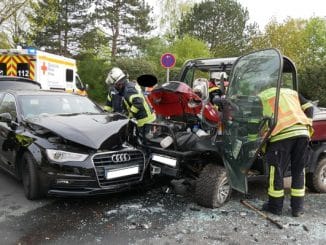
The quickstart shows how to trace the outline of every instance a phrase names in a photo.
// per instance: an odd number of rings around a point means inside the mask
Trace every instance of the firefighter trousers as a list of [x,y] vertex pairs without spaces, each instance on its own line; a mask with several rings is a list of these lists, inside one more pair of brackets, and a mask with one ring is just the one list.
[[307,158],[309,140],[306,136],[302,137],[291,138],[269,143],[267,147],[266,158],[269,167],[268,186],[268,196],[269,198],[268,203],[270,208],[279,211],[283,209],[284,191],[283,180],[285,171],[288,169],[289,164],[291,164],[291,174],[292,178],[291,187],[291,207],[293,211],[303,211],[305,188],[305,177],[304,170]]

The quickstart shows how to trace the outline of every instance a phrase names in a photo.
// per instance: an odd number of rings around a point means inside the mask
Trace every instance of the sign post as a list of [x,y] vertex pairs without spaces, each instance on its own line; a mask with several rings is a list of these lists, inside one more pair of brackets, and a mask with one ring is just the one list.
[[175,63],[176,63],[176,59],[174,55],[170,53],[166,53],[162,55],[160,60],[161,64],[165,69],[166,67],[167,74],[166,72],[167,76],[167,82],[169,82],[169,69],[173,67],[174,67]]

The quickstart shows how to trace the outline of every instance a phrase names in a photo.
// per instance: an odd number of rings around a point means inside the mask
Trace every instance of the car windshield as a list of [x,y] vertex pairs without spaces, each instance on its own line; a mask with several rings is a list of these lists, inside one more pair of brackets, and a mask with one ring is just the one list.
[[19,97],[19,103],[21,106],[22,111],[22,115],[24,118],[28,118],[49,115],[66,115],[86,113],[91,114],[96,113],[102,113],[102,110],[94,104],[91,100],[86,97],[78,96],[64,96],[61,94],[59,95],[23,95]]

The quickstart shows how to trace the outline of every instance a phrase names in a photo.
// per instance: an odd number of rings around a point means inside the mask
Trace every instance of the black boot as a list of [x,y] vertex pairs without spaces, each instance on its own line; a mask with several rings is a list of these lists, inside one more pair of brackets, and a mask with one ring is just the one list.
[[276,207],[271,205],[269,201],[268,201],[264,203],[262,207],[262,211],[270,212],[271,213],[277,215],[282,215],[282,209],[280,209]]
[[284,197],[273,197],[269,195],[268,197],[268,201],[263,204],[262,210],[265,211],[272,213],[276,215],[282,215],[283,203]]
[[291,206],[292,216],[294,217],[298,217],[303,216],[304,212],[303,203],[304,205],[304,197],[296,197],[292,196],[291,199]]

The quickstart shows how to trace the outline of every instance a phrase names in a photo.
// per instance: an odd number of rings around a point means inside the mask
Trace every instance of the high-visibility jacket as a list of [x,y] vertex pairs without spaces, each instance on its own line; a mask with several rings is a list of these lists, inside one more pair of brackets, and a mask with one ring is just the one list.
[[[297,92],[293,90],[285,88],[281,88],[280,93],[278,113],[277,123],[271,134],[271,142],[293,137],[300,136],[305,136],[310,137],[312,133],[312,120],[305,115],[304,110],[310,106],[306,105],[301,106],[300,104],[299,97]],[[263,115],[271,117],[274,112],[276,93],[276,88],[270,88],[265,90],[258,95],[260,97],[263,107]]]
[[137,84],[131,82],[127,82],[122,95],[124,104],[127,109],[129,113],[129,117],[134,118],[137,120],[137,125],[140,127],[144,126],[144,124],[153,122],[156,118],[156,116],[149,105],[143,94],[139,89]]
[[104,110],[108,112],[114,112],[125,113],[126,110],[125,109],[122,102],[123,101],[122,97],[114,87],[113,87],[109,89],[109,92],[107,96],[107,100],[105,106],[104,105]]

